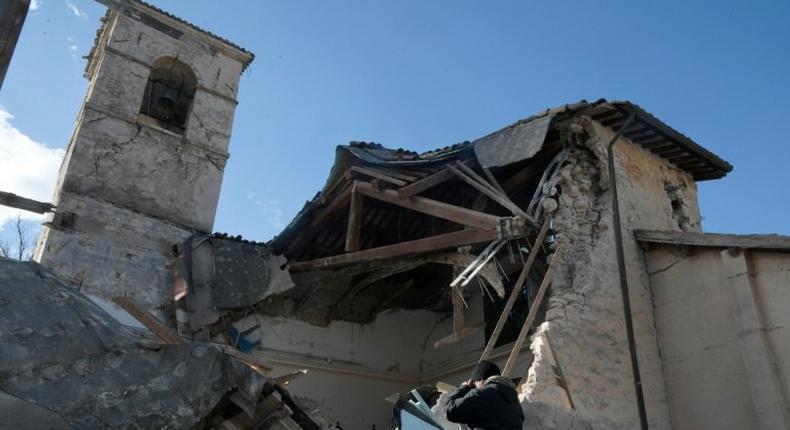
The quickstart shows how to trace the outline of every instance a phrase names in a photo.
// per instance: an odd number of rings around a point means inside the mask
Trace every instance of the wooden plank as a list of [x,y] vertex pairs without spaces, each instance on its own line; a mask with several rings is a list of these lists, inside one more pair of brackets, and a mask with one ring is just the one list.
[[283,386],[289,384],[293,380],[301,377],[308,374],[308,369],[300,369],[295,371],[273,378],[275,383]]
[[173,331],[158,321],[155,317],[145,310],[139,307],[131,298],[125,297],[114,297],[113,301],[141,323],[153,333],[169,344],[180,344],[187,343],[187,340],[179,336]]
[[[451,165],[461,171],[484,187],[495,193],[500,193],[497,189],[487,181],[477,174],[474,170],[467,166],[460,163],[456,163],[455,165]],[[505,195],[502,197],[507,198],[507,196]]]
[[[114,297],[113,301],[135,318],[153,333],[159,337],[167,344],[184,344],[189,342],[177,334],[172,330],[158,321],[155,317],[145,310],[141,308],[131,299],[127,297]],[[228,345],[212,344],[216,347],[220,349],[226,354],[238,359],[244,362],[260,373],[264,373],[271,370],[271,366],[251,354],[245,353],[234,348]]]
[[263,374],[272,370],[272,366],[256,356],[251,354],[240,351],[229,345],[213,344],[212,345],[221,349],[226,354],[244,362],[260,373]]
[[563,389],[566,395],[566,408],[575,409],[575,407],[570,390],[567,384],[567,380],[565,379],[564,374],[558,360],[547,331],[542,334],[545,341],[549,355],[549,361],[551,364],[557,384]]
[[334,194],[337,189],[343,190],[350,186],[353,181],[343,175],[338,179],[327,189],[321,192],[320,201],[319,199],[320,204],[325,204],[332,198]]
[[490,230],[495,229],[499,223],[501,218],[493,215],[449,204],[435,200],[417,196],[406,199],[400,198],[398,192],[394,190],[376,190],[371,184],[363,182],[359,182],[356,187],[357,191],[367,196],[375,199],[419,212],[465,225],[485,230]]
[[511,193],[516,191],[526,183],[526,182],[531,181],[536,177],[543,173],[543,172],[530,165],[528,165],[507,179],[502,185],[506,193]]
[[524,284],[539,251],[542,243],[547,233],[550,222],[550,218],[547,217],[542,226],[530,250],[530,253],[521,271],[511,292],[488,342],[481,356],[479,361],[487,359],[490,355],[502,331],[523,284]]
[[394,178],[373,169],[366,168],[358,166],[354,166],[349,169],[349,173],[359,173],[381,181],[387,182],[397,186],[405,186],[408,182],[398,179]]
[[[422,257],[420,261],[451,265],[458,268],[463,269],[469,267],[477,258],[473,255],[465,253],[460,253],[452,251],[447,252],[432,254]],[[499,297],[505,297],[505,292],[501,277],[496,267],[490,264],[484,266],[479,273],[496,292]]]
[[537,294],[532,304],[531,304],[529,313],[514,344],[513,348],[503,370],[502,375],[507,377],[511,374],[532,324],[533,323],[546,291],[553,278],[554,272],[561,253],[561,246],[558,246],[552,258]]
[[460,287],[453,287],[451,293],[451,300],[453,308],[453,331],[456,333],[461,333],[465,326],[465,301],[463,297],[463,293]]
[[744,235],[709,233],[637,230],[633,232],[636,239],[641,242],[691,246],[723,248],[736,248],[781,251],[790,251],[790,236],[784,236],[772,234],[768,235]]
[[483,171],[488,179],[491,183],[500,193],[505,194],[506,194],[503,188],[499,182],[490,170],[489,168],[482,167]]
[[351,192],[354,187],[354,181],[346,186],[338,195],[335,199],[316,215],[310,223],[310,227],[315,227],[321,224],[325,219],[331,215],[337,210],[345,206],[350,203]]
[[345,252],[351,252],[358,251],[360,247],[360,235],[362,223],[363,196],[356,191],[356,184],[351,192],[346,240],[345,241]]
[[375,170],[391,177],[405,181],[409,183],[414,182],[428,175],[427,174],[404,169],[386,168],[382,167],[378,167],[373,170]]
[[336,211],[350,203],[351,191],[353,187],[353,183],[350,183],[342,192],[323,209],[318,210],[315,216],[307,225],[303,230],[302,233],[297,236],[295,240],[288,244],[288,250],[299,249],[307,240],[315,238],[311,233],[321,224],[330,217],[335,214]]
[[390,245],[334,256],[294,263],[290,265],[291,272],[296,272],[328,268],[349,264],[367,261],[386,259],[411,255],[488,242],[497,239],[497,232],[493,230],[470,229]]
[[454,173],[448,169],[443,169],[407,186],[400,188],[398,192],[399,197],[405,199],[416,195],[426,190],[442,183],[454,177]]
[[450,164],[448,168],[457,176],[465,182],[508,210],[514,215],[520,216],[526,219],[528,216],[506,196],[496,191],[492,186],[483,184],[468,175],[467,172],[463,172],[458,168]]
[[36,213],[43,214],[50,211],[56,207],[50,203],[38,201],[20,196],[12,193],[0,191],[0,205],[7,206],[19,209]]

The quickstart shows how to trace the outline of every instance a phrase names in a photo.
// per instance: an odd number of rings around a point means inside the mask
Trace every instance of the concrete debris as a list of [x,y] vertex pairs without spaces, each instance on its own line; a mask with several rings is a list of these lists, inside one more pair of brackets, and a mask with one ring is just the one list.
[[181,247],[181,251],[173,266],[176,304],[178,311],[179,332],[190,339],[205,341],[216,335],[218,330],[232,338],[231,344],[241,343],[247,351],[260,341],[256,337],[254,323],[247,324],[242,328],[237,325],[230,327],[214,327],[221,317],[235,310],[247,310],[271,295],[282,293],[292,288],[294,284],[287,270],[283,269],[287,260],[282,256],[273,254],[266,246],[248,241],[220,236],[195,235],[187,239]]
[[[15,420],[20,420],[19,411],[30,411],[24,418],[28,427],[49,428],[210,428],[221,423],[225,415],[233,410],[263,420],[267,416],[259,416],[262,403],[270,404],[273,393],[279,388],[272,380],[241,361],[226,354],[222,348],[206,343],[171,344],[155,340],[145,331],[123,326],[79,291],[36,263],[26,263],[0,259],[0,300],[3,304],[0,318],[0,410],[14,410]],[[293,412],[281,416],[287,419]]]

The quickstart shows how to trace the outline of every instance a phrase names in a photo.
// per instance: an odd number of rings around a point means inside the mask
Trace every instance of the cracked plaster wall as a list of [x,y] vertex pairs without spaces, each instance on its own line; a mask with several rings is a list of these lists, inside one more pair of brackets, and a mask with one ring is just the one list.
[[[708,429],[781,428],[775,424],[765,425],[766,414],[759,411],[761,403],[760,394],[770,392],[772,383],[769,379],[782,382],[784,393],[790,392],[790,330],[790,315],[787,311],[790,301],[787,287],[790,283],[790,254],[755,251],[748,251],[753,291],[746,295],[754,298],[751,303],[738,303],[732,289],[738,287],[730,283],[720,248],[682,248],[661,245],[650,247],[646,253],[651,289],[654,297],[655,317],[673,429]],[[768,353],[747,343],[749,337],[759,336],[763,332],[773,348],[779,373],[755,374],[753,370]],[[750,308],[765,316],[765,324],[759,332],[742,330],[742,316]],[[778,407],[771,404],[770,409],[775,411]]]
[[[90,75],[91,82],[61,169],[53,200],[59,212],[70,211],[76,213],[76,225],[45,226],[39,238],[34,258],[67,279],[75,281],[92,293],[105,298],[121,293],[134,296],[147,308],[154,309],[172,297],[167,270],[173,248],[195,231],[208,232],[212,230],[228,149],[242,63],[187,31],[176,39],[124,14],[113,12],[91,60],[97,64]],[[159,127],[156,121],[139,113],[151,65],[161,57],[173,57],[190,66],[197,76],[197,87],[183,135]]]
[[[571,146],[569,162],[551,186],[559,188],[559,208],[555,215],[555,228],[565,247],[549,296],[545,330],[549,336],[579,414],[596,428],[629,429],[640,427],[631,369],[617,265],[613,228],[611,184],[608,175],[605,146],[612,137],[611,131],[597,123],[582,118],[579,123],[589,136],[581,146]],[[672,200],[667,192],[667,184],[672,184],[683,197],[681,208],[687,219],[683,228],[699,230],[699,211],[696,198],[696,187],[691,177],[650,152],[622,139],[614,146],[625,256],[637,350],[649,424],[652,429],[670,429],[664,384],[653,318],[652,301],[642,252],[632,234],[634,229],[681,230],[673,212]],[[558,406],[564,405],[564,393],[554,381],[543,342],[536,336],[531,347],[535,358],[524,389],[530,400]]]
[[257,319],[261,327],[262,340],[261,349],[255,353],[276,366],[277,371],[283,373],[301,368],[308,368],[309,374],[290,383],[288,389],[310,411],[314,411],[333,425],[338,420],[344,428],[370,428],[375,424],[377,428],[389,428],[392,406],[383,399],[393,393],[410,391],[419,381],[422,351],[428,330],[443,319],[442,315],[423,310],[413,311],[382,311],[372,323],[367,324],[333,321],[325,326],[316,326],[297,319],[259,315]]
[[[388,310],[378,314],[375,320],[367,325],[335,320],[324,326],[313,325],[300,319],[258,315],[262,336],[261,350],[255,352],[266,360],[275,364],[279,373],[308,367],[310,374],[292,382],[288,388],[310,410],[317,410],[319,415],[333,424],[337,420],[345,428],[390,428],[391,405],[383,400],[392,393],[405,393],[419,385],[435,385],[437,381],[458,384],[467,379],[485,344],[483,331],[435,349],[434,343],[452,333],[452,315],[421,310]],[[470,288],[467,300],[469,307],[467,320],[472,323],[483,317],[482,292]],[[515,370],[521,376],[531,361],[529,350],[523,350]],[[509,352],[512,346],[506,346],[494,350],[495,360],[502,367],[506,358],[501,352]]]

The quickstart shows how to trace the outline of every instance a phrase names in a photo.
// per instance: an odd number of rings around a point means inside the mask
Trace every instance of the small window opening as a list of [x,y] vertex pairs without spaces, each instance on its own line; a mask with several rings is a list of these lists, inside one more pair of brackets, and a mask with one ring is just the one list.
[[140,112],[145,115],[156,120],[163,128],[180,134],[184,131],[192,102],[194,97],[196,85],[196,78],[190,67],[172,57],[158,59],[154,64],[146,86]]

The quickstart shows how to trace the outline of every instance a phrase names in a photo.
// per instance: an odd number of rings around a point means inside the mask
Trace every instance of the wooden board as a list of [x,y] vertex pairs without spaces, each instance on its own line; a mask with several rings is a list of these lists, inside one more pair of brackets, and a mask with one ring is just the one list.
[[360,250],[360,236],[362,224],[362,214],[363,206],[362,195],[352,189],[350,204],[346,239],[345,242],[345,252],[352,252]]
[[50,203],[42,202],[16,195],[12,193],[0,191],[0,205],[16,208],[36,213],[43,214],[50,211],[56,207]]
[[408,198],[416,195],[426,190],[442,183],[454,177],[454,173],[449,169],[443,169],[422,179],[404,187],[398,190],[399,197],[404,198]]
[[709,233],[661,231],[635,230],[634,235],[639,242],[692,246],[723,248],[757,249],[781,251],[790,251],[790,236],[772,235],[744,235]]
[[485,230],[490,230],[495,229],[499,225],[500,217],[482,212],[477,211],[422,197],[412,197],[405,199],[401,198],[396,190],[378,190],[369,183],[359,182],[355,188],[358,192],[374,199],[454,222],[464,225]]
[[361,251],[290,264],[290,271],[295,272],[328,268],[349,264],[367,261],[393,258],[435,251],[488,242],[497,239],[497,232],[493,230],[470,229],[394,244],[375,248],[367,249]]

